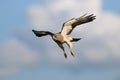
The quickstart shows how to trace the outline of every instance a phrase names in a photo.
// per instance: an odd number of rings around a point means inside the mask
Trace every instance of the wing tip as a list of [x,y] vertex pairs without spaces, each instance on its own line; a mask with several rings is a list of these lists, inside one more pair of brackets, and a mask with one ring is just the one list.
[[35,32],[34,28],[33,30],[32,28],[32,32]]
[[96,16],[93,14],[87,15],[87,13],[84,14],[84,15],[78,18],[76,18],[76,20],[80,20],[81,18],[85,18],[85,17],[92,21],[92,20],[96,19]]
[[85,16],[91,21],[92,21],[96,19],[96,16],[93,14],[89,14],[91,15]]
[[38,37],[40,37],[40,35],[38,35],[36,30],[33,29],[32,32]]
[[37,32],[37,31],[33,29],[32,31],[35,35]]

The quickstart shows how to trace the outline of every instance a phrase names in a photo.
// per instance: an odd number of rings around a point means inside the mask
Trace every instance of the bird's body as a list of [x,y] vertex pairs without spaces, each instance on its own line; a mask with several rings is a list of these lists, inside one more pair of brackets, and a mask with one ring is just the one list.
[[40,37],[48,35],[50,35],[54,41],[58,44],[59,47],[63,50],[65,58],[67,58],[67,55],[63,46],[63,43],[65,43],[69,46],[70,50],[72,56],[74,56],[74,53],[72,47],[73,49],[73,46],[71,42],[75,42],[80,40],[82,38],[73,38],[69,36],[69,35],[75,27],[81,24],[82,24],[93,21],[94,20],[96,16],[93,16],[93,13],[92,15],[86,16],[84,15],[78,18],[74,18],[64,23],[62,28],[61,32],[55,34],[48,31],[40,31],[32,30],[36,36]]
[[59,33],[57,33],[53,36],[53,40],[58,41],[61,43],[64,43],[64,36]]

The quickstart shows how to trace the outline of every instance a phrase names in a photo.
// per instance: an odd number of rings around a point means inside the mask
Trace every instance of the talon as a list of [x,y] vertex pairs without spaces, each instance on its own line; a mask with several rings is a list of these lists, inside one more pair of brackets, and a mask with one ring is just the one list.
[[71,52],[71,55],[74,56],[74,54],[75,53]]
[[65,53],[64,52],[65,60],[67,58],[67,54]]

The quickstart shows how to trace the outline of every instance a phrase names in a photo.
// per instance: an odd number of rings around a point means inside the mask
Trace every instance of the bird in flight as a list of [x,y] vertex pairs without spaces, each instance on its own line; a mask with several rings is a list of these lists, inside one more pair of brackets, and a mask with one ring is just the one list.
[[90,22],[94,20],[96,16],[93,15],[95,14],[87,15],[86,17],[86,14],[82,16],[77,18],[73,18],[63,24],[61,31],[55,34],[49,31],[40,31],[32,30],[34,34],[38,37],[47,36],[45,35],[50,35],[52,38],[58,45],[63,51],[65,59],[66,57],[67,59],[67,55],[63,46],[63,45],[65,42],[68,46],[70,50],[71,55],[74,56],[73,47],[72,43],[70,42],[76,42],[80,40],[82,38],[73,38],[68,35],[73,31],[73,30],[76,26],[86,23]]

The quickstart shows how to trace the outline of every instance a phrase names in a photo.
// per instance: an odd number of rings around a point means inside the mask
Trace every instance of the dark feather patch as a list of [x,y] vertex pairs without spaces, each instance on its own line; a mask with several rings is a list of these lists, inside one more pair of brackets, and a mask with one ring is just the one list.
[[40,31],[32,30],[34,34],[38,37],[40,37],[48,35],[52,35],[54,34],[48,31]]

